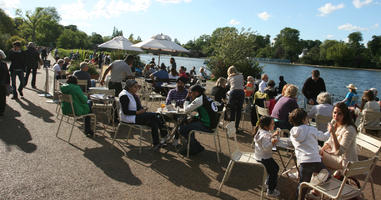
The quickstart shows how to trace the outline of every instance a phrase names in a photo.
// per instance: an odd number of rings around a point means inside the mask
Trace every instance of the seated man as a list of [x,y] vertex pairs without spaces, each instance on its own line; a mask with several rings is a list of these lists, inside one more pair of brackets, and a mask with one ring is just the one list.
[[[87,80],[87,90],[91,85],[91,77],[89,73],[88,72],[89,66],[88,68],[88,63],[84,62],[81,62],[80,65],[80,70],[76,70],[73,74],[78,80]],[[85,88],[80,88],[84,91]]]
[[[56,79],[60,79],[62,78],[61,73],[62,69],[61,69],[64,63],[64,60],[63,59],[59,59],[55,65],[53,66],[53,70],[56,74]],[[65,75],[63,74],[62,74],[63,76]]]
[[[119,115],[120,119],[122,122],[135,124],[144,125],[151,127],[152,138],[153,142],[153,150],[158,151],[164,143],[164,138],[167,134],[162,118],[159,114],[150,112],[146,112],[147,109],[143,108],[139,99],[136,93],[140,87],[136,80],[127,80],[125,87],[119,95],[120,108]],[[162,137],[162,142],[160,143],[158,134],[159,130]]]
[[168,80],[169,78],[168,72],[166,70],[166,66],[163,64],[162,63],[160,70],[153,73],[150,76],[153,81],[153,84],[155,92],[165,93],[165,90],[160,86],[163,84],[163,80]]
[[[198,115],[188,123],[180,126],[179,133],[188,140],[188,134],[193,130],[197,130],[207,132],[212,132],[212,129],[216,128],[219,119],[217,111],[217,107],[212,100],[205,95],[205,89],[199,85],[193,85],[190,89],[186,99],[187,99],[184,104],[184,109],[187,114],[193,111],[197,111]],[[190,144],[190,154],[194,155],[204,150],[200,143],[196,140],[194,134],[192,134]],[[186,154],[186,148],[185,148],[179,153]],[[190,100],[192,101],[190,104]]]
[[[66,83],[66,84],[62,85],[60,89],[63,94],[70,94],[72,97],[74,110],[76,115],[78,116],[87,114],[91,112],[91,107],[92,103],[84,94],[81,89],[77,84],[77,78],[74,76],[68,76]],[[85,134],[88,136],[93,136],[94,132],[91,129],[91,120],[90,116],[86,116],[88,117],[85,117]],[[62,104],[62,111],[64,115],[72,114],[71,104],[64,102]]]
[[176,88],[169,91],[169,92],[166,99],[166,105],[167,105],[171,104],[172,100],[176,102],[176,106],[182,107],[188,92],[185,88],[185,85],[187,81],[185,78],[181,77],[179,77],[176,82]]

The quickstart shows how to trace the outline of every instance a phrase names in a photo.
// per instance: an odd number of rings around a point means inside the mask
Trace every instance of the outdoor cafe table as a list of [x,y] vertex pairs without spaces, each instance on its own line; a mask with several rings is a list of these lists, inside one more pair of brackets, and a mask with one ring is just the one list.
[[157,113],[159,113],[173,120],[175,124],[173,129],[169,133],[169,134],[168,138],[172,138],[174,135],[176,131],[181,124],[182,121],[187,117],[187,113],[185,113],[184,109],[181,109],[167,110],[167,108],[158,108],[157,111]]
[[[288,165],[290,164],[291,160],[293,160],[299,176],[300,176],[299,172],[299,168],[298,168],[295,154],[295,150],[289,138],[287,137],[280,137],[278,142],[276,144],[276,151],[278,154],[280,158],[281,163],[283,167],[283,169],[281,173],[282,174],[286,172],[286,175],[289,177],[288,173],[285,171],[290,171],[291,169],[292,168],[288,169]],[[285,155],[283,156],[281,155],[280,150],[282,150],[290,153],[287,154],[289,157],[286,163],[284,162],[283,157],[285,157]]]
[[90,87],[89,90],[90,94],[92,92],[97,92],[98,93],[103,92],[109,90],[109,88],[105,87]]
[[110,90],[109,89],[105,87],[90,87],[89,89],[90,93],[93,92],[95,92],[95,94],[93,94],[89,95],[89,99],[93,101],[93,108],[106,109],[106,115],[108,119],[107,120],[112,122],[112,125],[115,129],[114,118],[115,114],[117,107],[118,106],[114,106],[115,102],[116,102],[113,94],[112,96],[106,95],[106,91]]

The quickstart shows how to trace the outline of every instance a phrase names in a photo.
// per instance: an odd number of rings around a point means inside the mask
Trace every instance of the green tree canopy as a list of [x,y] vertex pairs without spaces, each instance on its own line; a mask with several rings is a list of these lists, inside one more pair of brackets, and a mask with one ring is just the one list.
[[298,55],[300,54],[302,49],[301,49],[299,37],[300,34],[298,30],[291,28],[287,27],[283,29],[282,29],[275,39],[275,47],[281,47],[282,50],[283,48],[283,53],[279,55],[277,55],[277,58],[285,59],[289,59],[291,61],[295,61],[298,59]]

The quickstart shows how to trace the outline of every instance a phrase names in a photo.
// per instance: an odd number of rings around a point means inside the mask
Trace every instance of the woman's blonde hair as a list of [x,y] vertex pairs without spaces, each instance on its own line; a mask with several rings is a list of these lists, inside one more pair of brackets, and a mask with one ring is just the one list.
[[289,84],[285,91],[285,96],[287,97],[296,98],[298,93],[298,89],[295,85],[291,84]]
[[286,96],[285,95],[287,88],[290,84],[288,84],[284,85],[284,87],[282,89],[282,93],[281,91],[282,96]]
[[224,77],[219,77],[221,78],[218,78],[215,85],[221,87],[224,85],[226,85],[227,81]]
[[238,73],[237,68],[236,70],[235,66],[230,66],[227,71],[227,75],[229,76],[234,75]]

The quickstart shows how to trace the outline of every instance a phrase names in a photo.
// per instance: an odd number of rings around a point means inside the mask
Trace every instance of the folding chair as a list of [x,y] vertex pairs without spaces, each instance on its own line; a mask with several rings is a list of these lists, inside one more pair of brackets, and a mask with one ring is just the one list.
[[86,94],[87,93],[88,81],[89,80],[82,80],[78,79],[77,81],[77,85],[79,85],[84,93]]
[[[93,99],[93,103],[92,108],[94,110],[100,110],[104,111],[108,121],[112,123],[113,128],[115,128],[114,121],[114,114],[115,110],[113,104],[114,103],[115,103],[114,99],[115,95],[115,89],[110,89],[108,90],[90,90],[88,94],[89,94],[91,98],[91,95],[96,94],[104,95],[108,99],[102,99],[96,100],[98,99]],[[104,132],[106,131],[106,127],[104,124]]]
[[[361,133],[358,133],[356,139],[356,141],[357,145],[370,151],[374,153],[375,154],[373,155],[378,157],[380,152],[381,152],[381,141]],[[375,194],[374,192],[373,177],[371,176],[369,177],[371,186],[373,199],[375,200]]]
[[[212,130],[214,132],[206,132],[197,130],[193,130],[188,134],[187,149],[187,156],[189,159],[190,145],[190,141],[191,135],[197,133],[195,132],[202,134],[210,135],[214,137],[215,148],[217,156],[217,160],[219,164],[220,162],[220,158],[219,153],[221,152],[221,148],[220,141],[218,133],[218,125],[216,128]],[[218,124],[221,118],[221,114],[219,113],[217,113],[218,117]],[[217,141],[218,143],[218,148],[217,145]]]
[[381,119],[381,112],[377,111],[369,110],[364,110],[362,117],[361,123],[359,126],[359,128],[360,132],[364,132],[367,130],[373,130],[377,131],[381,130],[381,123],[380,125]]
[[139,153],[143,152],[142,151],[142,136],[143,132],[147,131],[147,129],[151,130],[151,127],[150,127],[143,125],[133,124],[122,122],[120,122],[116,130],[113,138],[112,145],[112,147],[116,139],[117,135],[121,130],[122,127],[124,126],[129,128],[129,130],[126,141],[128,144],[128,139],[131,137],[132,129],[136,129],[139,130]]
[[73,118],[73,122],[71,124],[72,126],[70,134],[68,141],[69,143],[71,138],[74,126],[78,119],[83,119],[88,116],[92,117],[91,118],[91,122],[95,125],[93,125],[94,135],[93,137],[95,137],[96,129],[96,117],[94,113],[90,113],[83,115],[77,116],[75,113],[74,107],[73,104],[72,96],[68,94],[62,94],[62,93],[58,95],[60,103],[69,103],[71,107],[72,114],[66,115],[62,114],[61,117],[59,125],[56,133],[56,137],[58,137],[58,135],[61,125],[62,121],[64,116],[67,116],[68,118],[67,124],[68,122],[70,125],[70,118]]
[[[227,124],[226,128],[227,134],[229,137],[234,139],[235,149],[231,156],[230,155],[231,159],[228,165],[225,173],[221,183],[219,186],[218,190],[217,195],[219,195],[222,188],[222,187],[228,179],[230,177],[232,169],[235,163],[240,163],[244,164],[255,165],[261,167],[263,171],[262,184],[261,191],[261,199],[263,199],[263,194],[265,187],[266,189],[265,181],[267,177],[267,173],[265,168],[263,164],[259,162],[254,159],[254,152],[242,152],[239,150],[238,143],[236,136],[235,122],[233,121]],[[261,173],[262,171],[258,171],[256,172]]]
[[[330,178],[327,182],[317,185],[312,184],[307,182],[303,182],[300,184],[299,191],[298,199],[301,200],[301,193],[304,188],[308,187],[317,191],[320,193],[320,197],[322,198],[325,196],[331,199],[340,199],[344,200],[347,199],[351,199],[355,197],[362,196],[363,197],[362,191],[363,191],[370,177],[375,165],[378,160],[376,156],[372,158],[367,160],[353,162],[349,162],[346,166],[344,172],[343,171],[344,177],[342,181],[335,178]],[[349,178],[355,176],[362,175],[366,173],[366,177],[363,186],[359,189],[352,186],[346,183]]]
[[320,115],[316,115],[315,119],[316,123],[316,128],[321,131],[324,132],[328,131],[327,130],[327,124],[332,121],[332,116],[326,116]]

